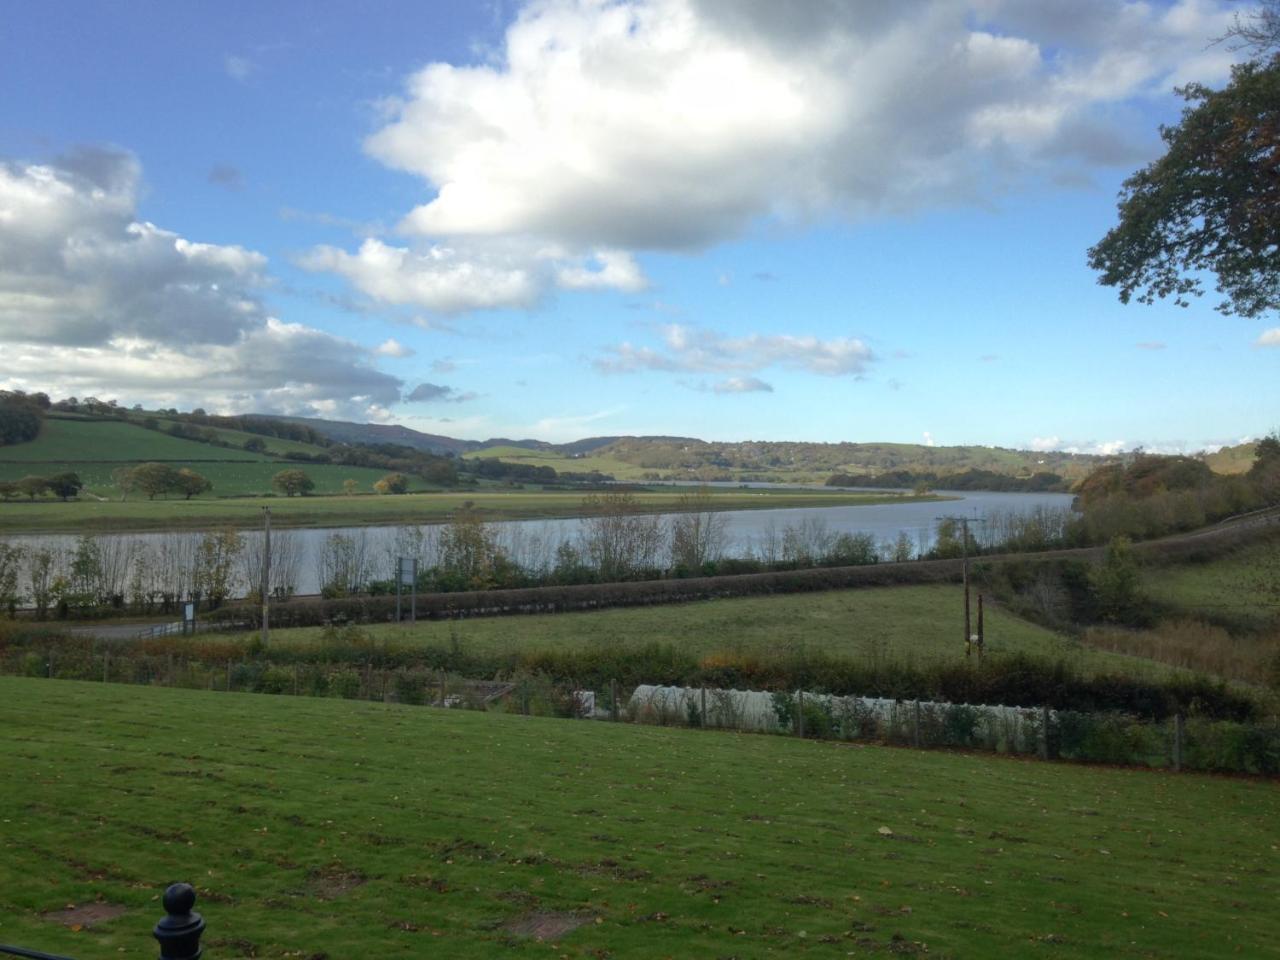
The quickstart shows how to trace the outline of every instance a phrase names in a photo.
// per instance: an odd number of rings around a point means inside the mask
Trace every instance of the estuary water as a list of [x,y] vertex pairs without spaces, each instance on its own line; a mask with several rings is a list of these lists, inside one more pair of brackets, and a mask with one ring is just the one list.
[[[955,499],[881,504],[725,511],[717,514],[725,519],[725,556],[769,556],[787,529],[803,530],[809,538],[844,533],[868,533],[879,543],[893,542],[905,533],[915,553],[927,551],[933,544],[937,518],[948,516],[974,519],[1070,509],[1072,495],[1056,493],[936,492]],[[358,563],[372,579],[391,579],[396,556],[417,556],[424,566],[432,563],[440,525],[397,525],[310,529],[276,529],[272,534],[274,562],[290,565],[289,586],[299,594],[318,593],[326,574],[326,545],[336,535],[349,539],[348,552],[358,555]],[[553,567],[556,548],[577,541],[584,521],[577,518],[496,522],[492,525],[506,553],[522,565],[537,570]],[[153,533],[97,534],[104,553],[125,558],[147,553],[171,564],[192,556],[199,533]],[[256,530],[241,530],[247,546],[235,593],[244,594],[260,563],[261,533]],[[75,546],[75,535],[21,535],[4,538],[33,547],[52,548],[67,556]],[[982,525],[975,526],[974,534],[983,541]]]

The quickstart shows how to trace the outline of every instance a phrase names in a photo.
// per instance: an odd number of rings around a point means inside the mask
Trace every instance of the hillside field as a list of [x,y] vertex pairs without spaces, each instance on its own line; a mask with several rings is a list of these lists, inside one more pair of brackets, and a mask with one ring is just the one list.
[[[150,953],[162,886],[180,877],[196,884],[206,922],[206,956],[382,956],[623,958],[908,955],[959,958],[1023,956],[1201,958],[1270,956],[1280,932],[1275,908],[1280,795],[1270,783],[599,722],[552,720],[348,701],[201,692],[0,677],[0,759],[7,777],[0,799],[0,940],[83,958]],[[85,904],[119,914],[99,924],[72,926]]]
[[[0,447],[0,465],[24,465],[22,475],[53,472],[39,464],[48,462],[59,465],[106,462],[114,465],[147,461],[179,461],[220,460],[244,462],[262,462],[270,458],[240,449],[231,449],[180,438],[123,421],[47,418],[35,441]],[[10,479],[8,470],[0,479]]]

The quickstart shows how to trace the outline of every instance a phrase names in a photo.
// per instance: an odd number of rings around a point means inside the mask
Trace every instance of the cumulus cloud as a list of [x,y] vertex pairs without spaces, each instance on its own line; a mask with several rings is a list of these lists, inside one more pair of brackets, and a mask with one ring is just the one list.
[[533,305],[540,295],[543,284],[537,274],[538,266],[536,262],[490,250],[476,251],[471,254],[448,245],[433,245],[421,250],[391,246],[375,238],[367,238],[354,255],[329,245],[317,247],[300,259],[300,265],[309,270],[335,272],[345,277],[361,292],[384,303],[416,306],[447,314],[489,308]]
[[773,392],[773,387],[768,383],[756,377],[732,377],[714,384],[712,388],[715,393],[724,394],[736,394],[756,392]]
[[699,247],[732,236],[758,215],[820,213],[836,207],[853,214],[910,208],[941,199],[968,199],[996,158],[1004,174],[1059,159],[1041,152],[1074,124],[1106,121],[1106,106],[1134,95],[1167,90],[1171,76],[1229,24],[1229,13],[1215,4],[1186,0],[1167,10],[1126,0],[1097,0],[1070,25],[1025,0],[994,0],[965,4],[944,0],[889,5],[808,3],[802,13],[767,0],[636,0],[622,3],[554,0],[527,6],[507,31],[497,63],[479,66],[429,65],[410,77],[403,97],[390,105],[390,121],[365,144],[375,158],[427,180],[436,194],[405,217],[404,228],[427,236],[531,234],[583,245],[638,249]]
[[624,343],[607,348],[606,355],[593,361],[597,370],[608,373],[631,373],[645,370],[713,372],[757,371],[773,365],[828,376],[861,376],[874,358],[872,350],[857,338],[836,338],[825,340],[810,336],[752,334],[741,337],[727,337],[709,330],[678,324],[662,326],[662,347],[658,349]]
[[[383,100],[385,122],[364,143],[371,157],[423,180],[424,198],[398,225],[413,247],[402,259],[378,257],[362,248],[356,265],[330,251],[310,263],[343,274],[374,297],[448,311],[529,304],[533,288],[634,290],[643,285],[636,252],[701,249],[734,238],[762,219],[796,224],[833,215],[851,218],[892,215],[938,204],[979,202],[1037,176],[1080,183],[1095,165],[1132,164],[1150,154],[1152,141],[1133,142],[1128,105],[1191,78],[1213,81],[1224,75],[1232,55],[1205,45],[1231,23],[1229,10],[1215,0],[1178,0],[1169,6],[1129,0],[1083,0],[1065,16],[1031,0],[919,0],[906,4],[813,2],[783,5],[772,0],[543,0],[523,6],[488,59],[478,64],[431,63],[407,77],[401,94]],[[447,296],[437,292],[439,265],[420,257],[441,245],[452,248],[469,239],[469,258],[494,241],[524,240],[522,276],[477,267],[449,277]]]
[[0,162],[0,335],[5,361],[0,377],[54,392],[116,396],[239,411],[253,409],[298,413],[332,411],[374,413],[399,399],[399,381],[374,369],[370,352],[344,339],[269,317],[257,294],[265,282],[266,257],[240,246],[198,243],[135,217],[140,168],[132,156],[116,151],[84,150],[45,164]]
[[454,387],[423,382],[416,387],[404,398],[410,402],[442,402],[457,403],[466,402],[474,399],[478,396],[473,392],[459,392]]
[[594,254],[587,263],[561,266],[557,269],[556,278],[558,286],[567,289],[615,289],[628,292],[638,292],[648,286],[647,281],[635,260],[628,252],[617,250],[603,250]]
[[1033,438],[1030,443],[1030,449],[1037,452],[1048,452],[1053,451],[1077,454],[1087,454],[1112,456],[1125,450],[1127,445],[1125,440],[1098,441],[1093,440],[1081,441],[1065,441],[1057,436]]
[[397,358],[404,358],[413,356],[415,352],[413,349],[401,343],[393,338],[389,338],[376,346],[373,351],[376,355]]
[[1276,327],[1265,330],[1261,333],[1255,342],[1255,345],[1261,347],[1280,347],[1280,327]]

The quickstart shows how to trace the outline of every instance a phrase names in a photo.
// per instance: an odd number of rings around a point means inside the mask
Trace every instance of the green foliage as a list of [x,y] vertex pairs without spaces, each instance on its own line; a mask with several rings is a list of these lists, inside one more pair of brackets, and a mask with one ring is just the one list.
[[1093,571],[1092,578],[1098,614],[1104,621],[1139,626],[1145,619],[1140,573],[1128,538],[1118,537],[1112,540],[1106,550],[1102,564]]
[[286,469],[275,474],[272,479],[272,486],[288,496],[305,495],[315,488],[315,483],[305,472],[299,469]]
[[1280,139],[1280,55],[1267,60],[1233,66],[1230,83],[1219,92],[1194,83],[1179,91],[1188,103],[1178,123],[1161,129],[1167,153],[1126,180],[1119,200],[1119,223],[1089,253],[1090,266],[1101,273],[1100,283],[1118,287],[1122,303],[1133,297],[1146,304],[1168,297],[1183,305],[1202,293],[1201,273],[1215,273],[1221,311],[1252,317],[1280,307],[1280,183],[1275,174],[1275,145]]
[[[43,422],[44,410],[48,405],[48,398],[42,394],[36,395],[28,395],[20,391],[0,391],[0,447],[28,443],[36,439],[40,432]],[[43,407],[40,400],[36,398],[43,398]]]
[[397,495],[407,493],[409,486],[410,478],[401,473],[395,472],[384,476],[374,483],[373,488],[377,493],[385,495]]

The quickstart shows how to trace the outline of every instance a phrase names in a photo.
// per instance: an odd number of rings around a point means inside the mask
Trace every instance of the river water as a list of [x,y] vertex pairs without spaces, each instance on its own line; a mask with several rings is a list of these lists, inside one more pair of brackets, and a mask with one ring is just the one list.
[[[1069,494],[1051,493],[957,492],[937,491],[951,500],[820,507],[726,511],[719,514],[725,521],[725,556],[769,556],[786,529],[803,530],[810,536],[845,533],[868,533],[879,543],[892,542],[905,532],[915,552],[923,552],[932,546],[937,519],[943,516],[983,518],[1069,509],[1073,498]],[[326,540],[335,535],[349,537],[370,577],[390,580],[397,555],[417,555],[424,565],[431,563],[440,526],[395,526],[273,530],[273,556],[294,566],[289,585],[298,593],[318,593],[321,584]],[[557,546],[577,541],[583,521],[575,518],[552,520],[501,521],[493,524],[499,541],[512,559],[535,570],[552,567]],[[97,538],[111,554],[130,554],[140,549],[165,558],[190,557],[199,534],[185,533],[100,534]],[[69,553],[75,544],[75,536],[24,535],[5,538],[34,547],[45,546]],[[246,529],[247,561],[239,579],[239,593],[254,576],[251,557],[260,551],[261,533]],[[981,524],[973,529],[982,541]]]

